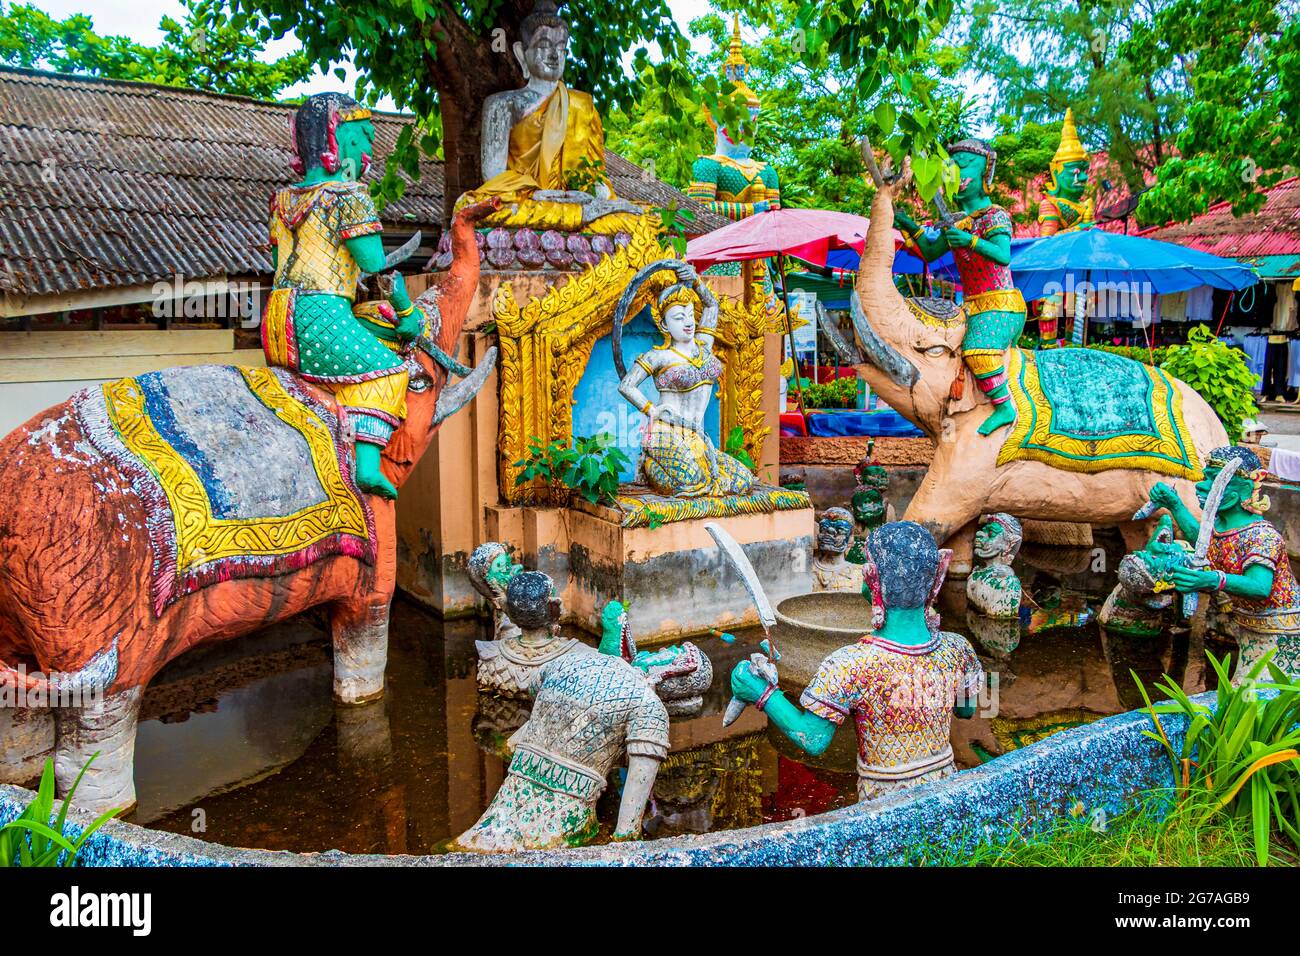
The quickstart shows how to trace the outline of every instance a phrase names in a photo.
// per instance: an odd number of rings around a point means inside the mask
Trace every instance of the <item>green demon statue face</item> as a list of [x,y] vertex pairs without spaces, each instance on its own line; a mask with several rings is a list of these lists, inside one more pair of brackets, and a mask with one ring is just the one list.
[[886,514],[886,506],[882,494],[874,489],[861,489],[853,494],[851,501],[852,510],[855,522],[860,526],[873,528],[883,522]]
[[374,128],[370,120],[364,120],[341,123],[336,132],[339,162],[339,174],[344,180],[354,181],[360,178],[369,164],[373,154]]
[[1087,160],[1079,160],[1065,163],[1060,173],[1055,176],[1055,181],[1049,192],[1073,201],[1079,201],[1088,186],[1089,164]]
[[1170,590],[1173,586],[1167,582],[1172,568],[1186,566],[1190,552],[1188,547],[1175,539],[1171,516],[1167,513],[1161,515],[1156,527],[1144,549],[1124,556],[1120,562],[1118,570],[1119,582],[1133,595],[1138,596]]
[[487,571],[486,576],[487,581],[497,587],[504,589],[514,575],[522,570],[522,565],[512,563],[509,552],[501,551],[492,561]]
[[985,195],[984,183],[987,167],[987,159],[983,156],[970,152],[959,152],[952,155],[952,160],[958,169],[959,185],[957,196],[958,201],[977,200]]

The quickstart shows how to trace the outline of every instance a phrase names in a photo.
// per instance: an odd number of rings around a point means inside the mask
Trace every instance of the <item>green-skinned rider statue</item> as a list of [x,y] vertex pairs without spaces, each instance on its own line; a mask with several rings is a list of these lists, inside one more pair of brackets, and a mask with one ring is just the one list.
[[392,499],[398,493],[380,470],[381,454],[396,427],[405,419],[408,372],[395,347],[418,338],[426,319],[409,298],[400,273],[379,277],[387,301],[380,306],[377,322],[353,314],[360,274],[382,272],[386,266],[381,224],[367,188],[358,182],[370,164],[375,133],[368,110],[342,94],[329,93],[310,96],[290,122],[296,157],[293,167],[302,180],[277,192],[270,202],[270,232],[275,275],[262,326],[262,341],[268,365],[290,368],[308,381],[332,393],[356,427],[356,482],[361,489]]
[[1014,420],[1006,378],[1005,357],[1007,349],[1018,340],[1026,320],[1025,301],[1013,284],[1010,263],[1011,218],[1005,209],[991,202],[990,194],[996,162],[996,151],[978,139],[963,139],[947,148],[960,174],[956,201],[962,217],[941,226],[938,235],[930,238],[908,214],[897,211],[894,224],[928,263],[952,251],[962,281],[967,327],[962,347],[964,361],[993,405],[993,412],[978,430],[985,436]]

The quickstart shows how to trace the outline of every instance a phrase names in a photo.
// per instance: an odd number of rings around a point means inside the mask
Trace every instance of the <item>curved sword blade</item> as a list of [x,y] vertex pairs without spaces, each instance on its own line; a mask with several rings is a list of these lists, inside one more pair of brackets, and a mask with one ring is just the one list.
[[725,555],[739,575],[754,604],[765,632],[769,634],[776,623],[776,615],[759,579],[751,563],[741,547],[729,533],[717,523],[709,521],[704,526],[721,552]]

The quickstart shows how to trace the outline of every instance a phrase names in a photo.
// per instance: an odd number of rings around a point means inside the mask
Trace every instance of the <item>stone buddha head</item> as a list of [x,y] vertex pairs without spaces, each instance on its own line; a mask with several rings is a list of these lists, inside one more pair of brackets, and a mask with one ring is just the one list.
[[555,4],[548,0],[538,0],[529,14],[520,24],[521,41],[515,42],[512,48],[526,79],[537,79],[552,83],[557,82],[562,78],[567,57],[567,46],[570,32],[567,23],[558,16]]
[[986,515],[975,535],[974,548],[975,555],[984,560],[986,564],[997,564],[1010,566],[1018,554],[1023,540],[1023,530],[1021,524],[1014,516],[1002,513]]
[[864,568],[864,595],[869,597],[873,606],[873,630],[883,627],[888,614],[891,610],[927,608],[927,625],[933,630],[937,629],[939,623],[928,612],[937,596],[951,558],[952,551],[938,548],[931,533],[918,523],[908,521],[888,522],[873,531],[868,538]]
[[959,175],[959,185],[957,196],[958,202],[976,200],[989,194],[992,188],[996,163],[996,151],[988,144],[981,140],[969,138],[958,141],[947,147],[951,160],[957,167]]
[[311,95],[290,119],[290,130],[295,152],[292,167],[300,176],[320,167],[329,178],[358,181],[371,164],[375,134],[370,111],[348,96],[337,92]]

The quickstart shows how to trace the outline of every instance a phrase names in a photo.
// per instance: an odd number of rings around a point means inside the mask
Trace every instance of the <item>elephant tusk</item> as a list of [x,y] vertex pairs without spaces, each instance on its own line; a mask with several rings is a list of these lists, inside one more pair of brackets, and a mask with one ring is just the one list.
[[489,348],[477,366],[462,380],[443,389],[439,396],[435,410],[433,426],[439,425],[466,405],[474,398],[496,366],[497,347]]

